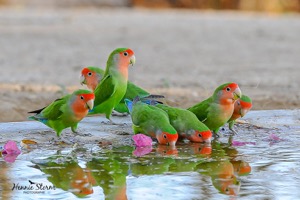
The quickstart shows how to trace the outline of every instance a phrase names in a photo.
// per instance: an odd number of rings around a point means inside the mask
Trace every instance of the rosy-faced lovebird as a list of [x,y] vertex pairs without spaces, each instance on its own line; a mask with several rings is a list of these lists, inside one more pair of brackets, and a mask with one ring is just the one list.
[[157,107],[165,111],[168,115],[171,124],[176,130],[181,138],[186,138],[192,142],[205,142],[210,143],[211,141],[212,134],[210,130],[206,125],[199,121],[196,115],[190,111],[185,109],[172,107],[162,104],[156,104],[156,108]]
[[237,99],[241,97],[241,91],[237,83],[227,83],[223,84],[216,88],[212,96],[201,102],[187,109],[196,115],[200,121],[202,121],[209,129],[213,131],[216,137],[218,137],[217,133],[220,127],[227,123],[231,117],[233,113],[234,108],[234,104]]
[[35,115],[29,117],[29,118],[43,123],[56,131],[58,137],[60,136],[63,129],[70,127],[73,132],[76,132],[77,126],[80,121],[87,115],[89,110],[93,108],[94,100],[94,93],[88,90],[79,89],[73,92],[73,93],[56,100],[49,105],[41,109],[29,112],[30,113],[35,113]]
[[159,144],[168,144],[173,146],[176,144],[178,137],[177,131],[170,123],[167,113],[161,109],[153,105],[149,105],[145,103],[141,102],[139,98],[135,98],[134,101],[129,100],[125,98],[125,102],[131,115],[133,131],[136,134],[141,133],[152,137],[157,139]]
[[110,118],[112,111],[120,102],[124,96],[126,92],[127,88],[128,74],[128,69],[129,65],[133,65],[135,62],[135,58],[134,53],[131,49],[125,48],[118,48],[112,52],[109,57],[107,61],[106,69],[104,73],[103,77],[100,82],[97,86],[94,91],[95,95],[94,108],[88,114],[92,114],[105,113],[107,120],[108,118],[111,122]]
[[90,90],[94,91],[102,79],[104,74],[104,70],[100,68],[92,66],[88,66],[90,67],[85,67],[81,70],[80,83],[86,85]]
[[[150,93],[141,88],[129,81],[127,83],[127,88],[126,92],[124,96],[121,100],[119,104],[114,107],[114,110],[120,113],[129,113],[128,109],[125,103],[124,99],[128,99],[132,100],[137,96],[142,97],[140,98],[146,97],[150,95]],[[82,69],[81,74],[81,84],[86,84],[86,85],[89,89],[94,90],[100,82],[104,74],[104,70],[100,68],[91,66]],[[159,98],[163,98],[163,96],[157,95],[155,95]]]
[[245,95],[242,95],[240,99],[237,100],[234,104],[234,111],[231,117],[228,122],[229,126],[229,129],[235,134],[237,134],[233,127],[235,123],[236,119],[243,117],[252,107],[252,102],[251,98]]

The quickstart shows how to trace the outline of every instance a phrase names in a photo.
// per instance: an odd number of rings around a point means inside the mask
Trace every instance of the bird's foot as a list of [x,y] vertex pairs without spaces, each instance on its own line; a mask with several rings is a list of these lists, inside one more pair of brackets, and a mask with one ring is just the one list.
[[110,121],[103,121],[100,123],[107,125],[126,125],[123,123],[117,123],[113,121],[110,119],[108,120]]
[[229,128],[229,131],[227,130],[223,127],[222,126],[221,131],[225,132],[224,133],[223,132],[224,136],[231,136],[238,135],[238,133],[239,132],[235,131],[235,129],[231,128]]
[[129,116],[128,115],[128,113],[121,113],[114,111],[112,112],[112,116],[123,117]]
[[78,133],[77,130],[77,125],[73,127],[71,127],[71,131],[76,134]]
[[233,129],[229,129],[232,131],[232,135],[238,135],[238,132]]
[[61,137],[57,138],[52,138],[49,142],[59,145],[70,145],[74,143],[75,142],[65,139],[64,139]]
[[230,135],[228,139],[228,143],[231,147],[233,139],[233,135]]
[[74,135],[76,136],[80,136],[84,137],[88,136],[92,136],[92,134],[90,133],[84,133],[76,131],[77,132],[73,132]]
[[230,131],[225,133],[224,134],[224,135],[229,136],[233,136],[238,135],[238,132],[233,129],[230,129]]

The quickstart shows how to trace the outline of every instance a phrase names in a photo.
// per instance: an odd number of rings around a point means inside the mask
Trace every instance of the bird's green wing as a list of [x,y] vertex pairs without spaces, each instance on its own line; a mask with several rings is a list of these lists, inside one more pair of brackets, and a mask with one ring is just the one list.
[[149,109],[151,109],[153,113],[155,113],[159,112],[163,113],[163,115],[167,118],[168,118],[168,114],[163,110],[157,107],[150,105],[148,105]]
[[209,110],[210,105],[212,101],[212,97],[209,98],[187,109],[189,110],[195,114],[199,120],[203,122],[204,121],[206,120]]
[[149,96],[151,94],[149,93],[143,89],[132,83],[133,82],[128,81],[127,84],[127,88],[126,92],[124,96],[118,105],[115,106],[114,110],[120,113],[129,113],[129,111],[126,105],[125,104],[125,99],[133,100],[135,97],[139,96],[140,98],[144,98]]
[[150,95],[150,93],[149,93],[143,89],[132,83],[133,82],[128,81],[127,86],[127,90],[124,97],[121,102],[123,102],[124,99],[128,99],[132,100],[137,96],[142,97],[140,98],[146,97]]
[[144,131],[141,127],[134,124],[133,123],[132,127],[135,134],[139,133],[143,133]]
[[95,107],[100,104],[109,99],[115,92],[115,84],[113,80],[111,75],[108,75],[104,77],[96,88],[94,93],[95,93],[94,107]]
[[42,117],[46,118],[50,120],[55,120],[59,118],[60,118],[64,111],[64,109],[63,109],[71,95],[67,95],[62,98],[58,99],[53,102],[48,106],[44,109],[43,109],[41,113]]
[[176,120],[179,114],[178,111],[179,110],[173,107],[168,106],[164,104],[158,104],[155,106],[163,110],[164,112],[165,110],[165,112],[170,119],[171,120]]
[[161,119],[163,118],[168,119],[168,114],[164,111],[161,109],[154,106],[148,105],[144,103],[138,102],[138,103],[137,107],[132,108],[134,109],[132,113],[132,120],[134,125],[138,126],[146,122],[146,124],[155,126],[155,124],[150,124],[153,123],[160,123],[165,119]]

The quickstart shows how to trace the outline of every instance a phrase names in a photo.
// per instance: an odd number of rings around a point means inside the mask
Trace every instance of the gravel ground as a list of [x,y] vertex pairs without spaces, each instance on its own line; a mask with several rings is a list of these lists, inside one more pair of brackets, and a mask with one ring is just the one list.
[[300,15],[295,14],[277,15],[269,15],[254,13],[216,12],[181,10],[106,9],[42,9],[0,8],[0,122],[27,120],[27,111],[43,107],[59,96],[81,87],[79,83],[79,74],[82,67],[91,65],[104,67],[109,53],[117,47],[131,47],[135,52],[137,60],[136,65],[130,68],[130,80],[154,93],[164,94],[172,105],[187,107],[208,97],[217,86],[225,82],[232,81],[239,83],[242,91],[254,100],[254,110],[267,109],[288,109],[299,108],[300,64]]

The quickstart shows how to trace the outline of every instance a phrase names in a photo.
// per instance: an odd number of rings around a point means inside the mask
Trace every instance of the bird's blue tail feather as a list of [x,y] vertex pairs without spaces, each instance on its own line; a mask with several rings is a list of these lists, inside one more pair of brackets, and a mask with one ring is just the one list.
[[44,118],[42,118],[34,116],[30,116],[29,118],[28,116],[28,119],[35,120],[45,124],[48,122],[48,119]]
[[126,105],[129,111],[129,113],[131,113],[133,108],[133,101],[132,101],[128,99],[123,100],[125,101],[125,105]]

